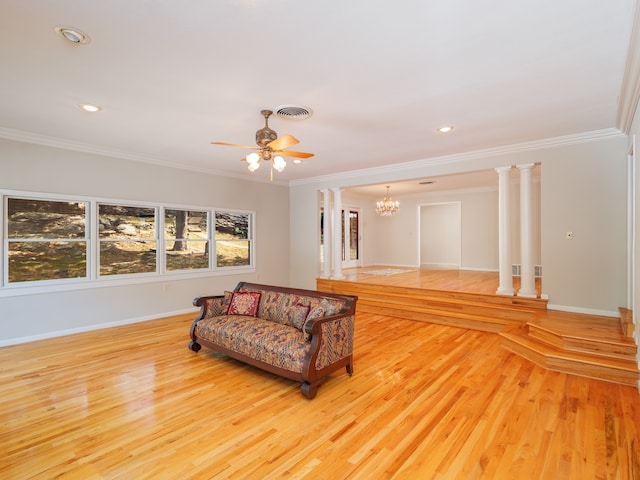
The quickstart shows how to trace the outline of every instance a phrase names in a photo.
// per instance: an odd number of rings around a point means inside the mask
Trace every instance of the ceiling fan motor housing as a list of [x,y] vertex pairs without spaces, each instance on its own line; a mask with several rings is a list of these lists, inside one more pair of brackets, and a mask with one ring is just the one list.
[[264,127],[256,132],[256,142],[259,146],[264,147],[272,141],[278,139],[277,134],[275,131],[268,127],[268,120],[269,116],[273,113],[271,110],[262,110],[261,113],[265,118],[265,127]]

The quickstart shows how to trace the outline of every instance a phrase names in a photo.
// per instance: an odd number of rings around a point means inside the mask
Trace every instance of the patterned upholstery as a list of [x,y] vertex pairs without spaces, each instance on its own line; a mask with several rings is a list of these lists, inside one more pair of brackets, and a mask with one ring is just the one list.
[[204,318],[207,318],[216,316],[221,315],[226,313],[232,294],[232,292],[226,291],[224,293],[224,297],[210,297],[203,299],[204,305]]
[[304,341],[303,334],[297,329],[270,321],[250,316],[234,315],[224,315],[201,320],[196,326],[195,332],[198,337],[211,341],[221,346],[274,366],[298,373],[302,372],[304,359],[310,349],[310,343]]
[[339,319],[322,325],[323,334],[318,356],[316,360],[316,369],[319,370],[332,364],[341,359],[353,354],[354,315],[348,317]]
[[324,312],[321,316],[328,316],[333,315],[340,311],[344,306],[344,302],[338,300],[300,295],[268,290],[257,290],[242,288],[240,292],[256,291],[262,294],[258,313],[258,317],[264,319],[302,329],[302,323],[296,322],[295,307],[299,305],[309,306],[311,312],[318,307],[324,307]]
[[217,346],[224,352],[257,366],[290,378],[303,381],[301,393],[308,398],[314,398],[319,384],[325,381],[330,373],[344,367],[351,376],[353,369],[354,314],[357,297],[335,295],[297,289],[291,289],[241,282],[233,292],[254,292],[259,300],[257,316],[227,314],[227,307],[232,301],[232,292],[225,292],[225,296],[209,296],[195,298],[194,305],[201,307],[200,314],[192,324],[190,348],[197,353],[203,344],[215,350]]

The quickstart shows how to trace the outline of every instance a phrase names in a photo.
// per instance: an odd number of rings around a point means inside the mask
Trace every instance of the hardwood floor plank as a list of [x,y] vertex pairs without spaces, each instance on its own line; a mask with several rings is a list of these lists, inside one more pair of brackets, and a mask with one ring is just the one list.
[[191,314],[25,344],[0,348],[0,450],[0,477],[10,479],[80,478],[85,479],[293,478],[308,479],[458,479],[537,478],[572,479],[597,478],[640,479],[640,396],[635,388],[548,371],[500,347],[500,339],[494,334],[371,314],[357,314],[354,376],[333,374],[311,402],[300,395],[299,384],[252,368],[206,349],[197,354],[187,348]]

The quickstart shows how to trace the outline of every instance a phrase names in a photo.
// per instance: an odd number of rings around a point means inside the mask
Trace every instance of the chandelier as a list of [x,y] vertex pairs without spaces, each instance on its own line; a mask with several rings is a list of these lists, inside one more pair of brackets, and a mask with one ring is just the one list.
[[387,194],[384,199],[376,203],[376,212],[381,216],[391,216],[395,214],[399,209],[399,201],[393,201],[389,194],[389,186],[386,186],[387,190]]

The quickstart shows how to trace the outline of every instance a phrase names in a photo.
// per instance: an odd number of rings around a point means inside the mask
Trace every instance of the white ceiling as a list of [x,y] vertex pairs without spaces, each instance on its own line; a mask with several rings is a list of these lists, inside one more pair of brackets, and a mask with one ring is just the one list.
[[[299,165],[290,164],[276,181],[288,181],[467,152],[616,127],[616,115],[630,39],[635,0],[446,0],[406,0],[399,2],[376,0],[191,0],[187,2],[164,0],[1,0],[0,5],[0,136],[118,155],[129,158],[237,176],[269,178],[265,167],[252,174],[239,159],[247,153],[243,150],[209,144],[215,140],[253,146],[255,131],[264,125],[259,110],[289,104],[308,106],[314,114],[302,122],[271,117],[270,126],[280,134],[290,133],[301,141],[293,150],[313,152],[316,156]],[[92,38],[88,45],[72,45],[53,32],[56,25],[68,25],[83,30]],[[82,112],[77,105],[85,102],[100,104],[104,109],[95,115]],[[453,124],[456,128],[446,136],[435,131],[440,125]]]

